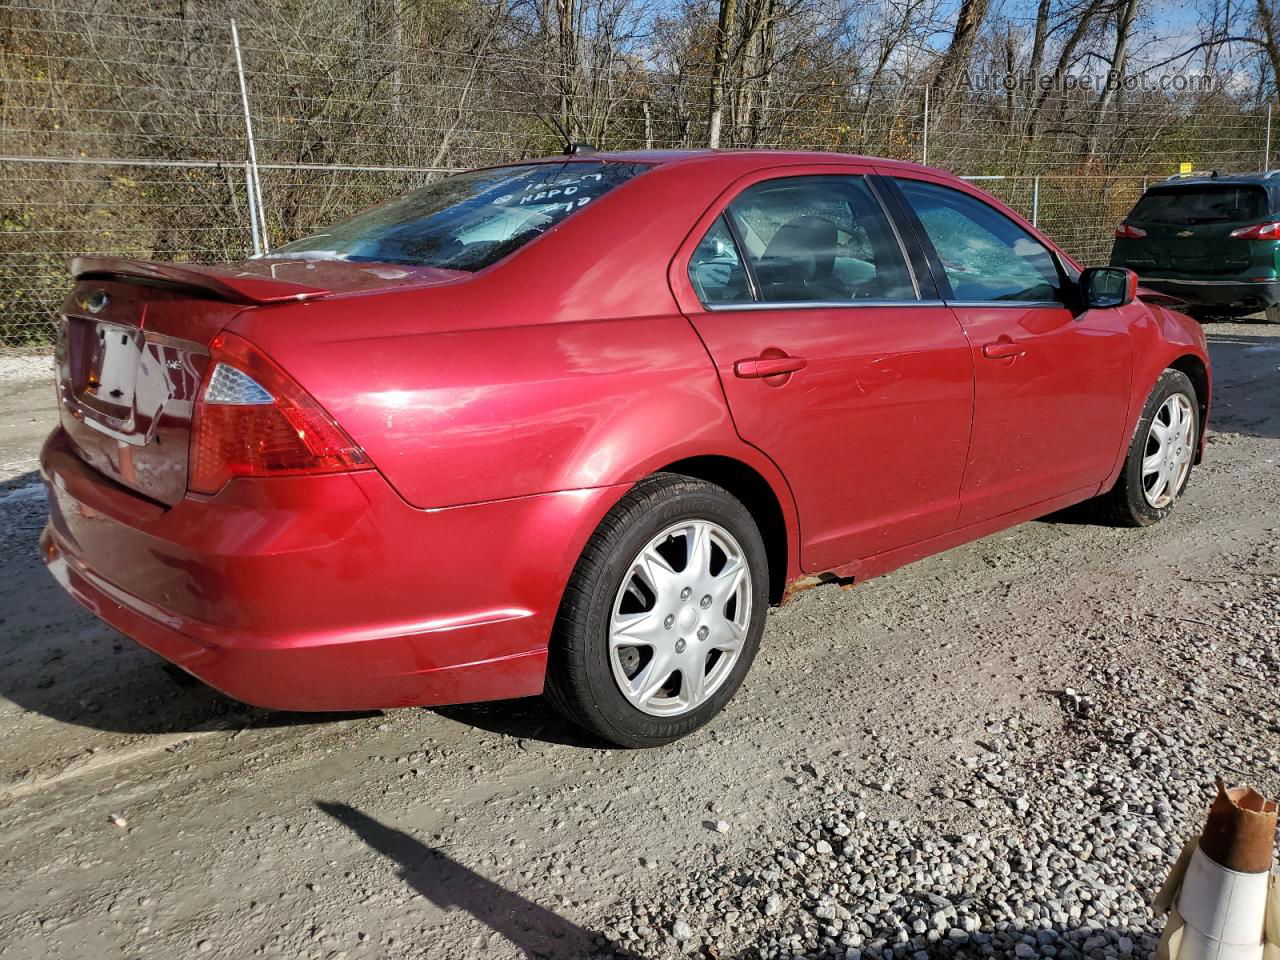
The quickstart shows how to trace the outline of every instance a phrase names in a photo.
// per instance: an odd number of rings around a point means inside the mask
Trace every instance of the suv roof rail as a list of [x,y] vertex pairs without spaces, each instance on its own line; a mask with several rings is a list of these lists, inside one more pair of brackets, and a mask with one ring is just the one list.
[[1215,170],[1196,170],[1183,173],[1174,174],[1166,178],[1166,181],[1172,181],[1184,179],[1195,179],[1210,178],[1215,179],[1220,176],[1219,171]]

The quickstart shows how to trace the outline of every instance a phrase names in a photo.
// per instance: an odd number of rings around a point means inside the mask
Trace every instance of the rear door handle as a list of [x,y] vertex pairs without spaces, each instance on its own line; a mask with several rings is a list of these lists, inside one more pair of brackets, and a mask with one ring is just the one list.
[[734,365],[734,374],[740,378],[761,378],[793,373],[806,367],[808,362],[804,358],[789,356],[782,357],[760,358],[737,361]]
[[1003,340],[983,345],[983,355],[988,358],[995,359],[1012,358],[1025,355],[1026,351],[1024,347],[1014,341]]

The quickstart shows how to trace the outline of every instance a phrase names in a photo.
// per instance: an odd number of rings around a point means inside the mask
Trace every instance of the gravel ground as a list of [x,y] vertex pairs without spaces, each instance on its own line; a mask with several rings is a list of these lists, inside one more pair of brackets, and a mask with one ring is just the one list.
[[0,957],[293,957],[324,958],[686,957],[1147,956],[1159,927],[1146,907],[1183,841],[1200,827],[1216,775],[1280,795],[1277,637],[1280,613],[1280,329],[1242,324],[1209,328],[1218,379],[1209,453],[1173,518],[1146,531],[1110,530],[1068,513],[993,536],[855,588],[811,590],[770,616],[760,657],[738,698],[711,726],[673,747],[642,753],[611,750],[559,722],[537,700],[369,715],[304,717],[249,709],[171,675],[157,659],[96,622],[64,597],[34,559],[42,512],[33,459],[55,416],[44,374],[0,379],[0,890]]
[[[976,750],[961,750],[923,798],[903,791],[920,809],[908,821],[868,815],[869,795],[897,790],[893,782],[864,781],[847,763],[848,751],[792,765],[795,782],[823,792],[825,798],[813,815],[774,834],[768,847],[690,878],[674,896],[659,903],[639,903],[614,918],[603,932],[607,942],[647,957],[697,953],[709,956],[870,958],[971,956],[1074,958],[1151,956],[1163,925],[1147,908],[1186,839],[1198,833],[1219,776],[1259,784],[1276,795],[1280,717],[1273,700],[1280,679],[1280,556],[1274,547],[1233,566],[1219,584],[1250,588],[1256,597],[1216,602],[1201,621],[1175,617],[1164,623],[1099,618],[1081,638],[1079,654],[1089,664],[1076,688],[1055,691],[1062,716],[1048,725],[1013,714],[989,718]],[[982,830],[952,833],[945,808],[959,804],[981,812]],[[889,764],[898,751],[881,747],[871,752]]]

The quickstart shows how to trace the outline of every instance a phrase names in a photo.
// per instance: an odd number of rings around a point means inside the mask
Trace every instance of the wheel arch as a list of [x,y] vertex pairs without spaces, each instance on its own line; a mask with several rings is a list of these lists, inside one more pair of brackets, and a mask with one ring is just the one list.
[[769,598],[772,605],[781,604],[790,577],[789,564],[793,557],[786,514],[779,496],[765,476],[743,461],[720,455],[696,455],[674,461],[663,466],[658,472],[674,473],[716,484],[741,501],[756,521],[764,541],[769,565]]

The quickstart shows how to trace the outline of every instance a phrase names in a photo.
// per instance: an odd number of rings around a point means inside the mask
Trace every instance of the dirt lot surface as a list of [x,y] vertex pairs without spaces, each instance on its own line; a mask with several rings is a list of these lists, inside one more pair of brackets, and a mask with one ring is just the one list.
[[[1020,526],[847,591],[824,586],[771,614],[760,657],[737,700],[709,727],[669,749],[627,753],[589,742],[534,701],[356,716],[291,716],[243,707],[166,670],[159,660],[101,624],[66,598],[35,559],[44,506],[33,459],[55,415],[43,362],[0,357],[0,891],[0,957],[575,957],[599,950],[605,934],[633,956],[791,954],[930,956],[949,936],[980,954],[1121,956],[1150,947],[1143,903],[1195,820],[1214,772],[1278,793],[1275,599],[1280,590],[1280,327],[1223,323],[1209,327],[1217,380],[1209,451],[1171,520],[1145,531],[1107,529],[1070,514]],[[909,868],[875,837],[903,835],[925,861],[1020,837],[1028,859],[1055,829],[1119,891],[1101,914],[1088,882],[1049,891],[1044,923],[1064,928],[1103,915],[1143,928],[1134,934],[1071,931],[1078,953],[1032,931],[1015,952],[1009,926],[1023,908],[984,906],[968,942],[954,907],[938,907],[942,941],[857,933],[824,891],[786,883],[758,865],[794,837],[846,836],[861,862],[813,869],[846,896]],[[1160,828],[1123,857],[1089,832],[1094,801],[1106,826],[1132,840],[1126,817]],[[737,870],[756,879],[732,904],[711,887]],[[1141,762],[1148,740],[1197,760]],[[1139,864],[1118,880],[1104,872],[1110,855]],[[808,869],[788,852],[787,877]],[[987,879],[965,874],[989,898]],[[1148,798],[1129,809],[1126,790]],[[1016,798],[996,785],[1019,782]]]

